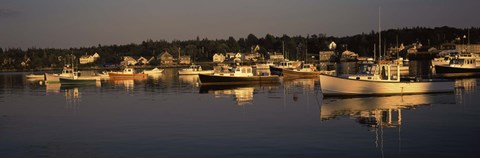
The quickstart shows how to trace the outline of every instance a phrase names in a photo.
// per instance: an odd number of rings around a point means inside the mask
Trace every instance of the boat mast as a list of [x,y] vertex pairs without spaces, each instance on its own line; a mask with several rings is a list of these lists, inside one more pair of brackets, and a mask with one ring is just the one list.
[[397,56],[397,60],[399,57],[399,52],[400,52],[398,44],[398,33],[396,36],[396,49],[395,49]]
[[307,63],[308,49],[308,36],[310,35],[307,35],[307,37],[305,41],[305,63]]
[[379,40],[379,51],[380,59],[382,58],[382,54],[381,49],[382,51],[381,40],[381,8],[379,5],[379,14],[378,19],[379,23],[378,24]]
[[286,58],[285,54],[284,41],[282,41],[282,54],[284,57],[285,58]]

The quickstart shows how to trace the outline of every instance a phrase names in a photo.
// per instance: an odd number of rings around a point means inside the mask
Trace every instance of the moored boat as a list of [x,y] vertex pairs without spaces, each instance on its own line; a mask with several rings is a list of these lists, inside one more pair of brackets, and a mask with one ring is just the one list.
[[199,74],[199,78],[202,85],[219,85],[240,84],[265,83],[278,83],[280,78],[276,75],[262,76],[257,76],[253,75],[252,67],[250,66],[239,66],[234,69],[234,72],[225,73],[205,74]]
[[206,74],[213,74],[214,72],[214,70],[203,70],[201,66],[199,65],[192,64],[189,68],[182,69],[178,71],[178,74],[181,75],[189,75]]
[[59,76],[59,81],[62,85],[71,84],[83,84],[94,83],[102,77],[98,76],[82,76],[80,72],[81,71],[75,71],[73,68],[70,76]]
[[283,61],[276,65],[269,65],[270,71],[272,75],[277,75],[282,76],[283,74],[283,70],[286,69],[291,69],[298,68],[301,64],[301,62],[297,61]]
[[437,65],[435,65],[435,71],[437,74],[452,73],[468,73],[475,74],[480,73],[480,66],[477,66],[476,62],[477,62],[475,57],[471,56],[459,56],[452,59],[451,59],[449,64]]
[[321,74],[333,75],[335,74],[335,70],[331,71],[318,71],[314,65],[310,64],[304,64],[298,69],[285,69],[283,70],[283,74],[285,77],[302,78],[314,78]]
[[126,68],[121,72],[109,72],[109,77],[118,78],[145,78],[149,75],[148,74],[140,73],[136,73],[134,69],[132,68]]
[[153,74],[160,74],[165,70],[163,69],[159,69],[155,67],[154,69],[150,70],[144,70],[143,73],[146,74],[150,74],[148,75]]
[[72,77],[73,75],[74,69],[69,65],[65,65],[61,73],[59,74],[49,73],[45,73],[45,83],[49,84],[56,83],[60,83],[60,77]]
[[320,75],[321,90],[322,90],[324,96],[339,95],[385,95],[408,94],[430,93],[451,92],[454,90],[454,82],[450,80],[420,80],[418,81],[414,80],[400,81],[400,69],[398,68],[393,72],[391,66],[398,66],[400,65],[385,64],[377,64],[365,65],[360,73],[353,75],[336,76]]

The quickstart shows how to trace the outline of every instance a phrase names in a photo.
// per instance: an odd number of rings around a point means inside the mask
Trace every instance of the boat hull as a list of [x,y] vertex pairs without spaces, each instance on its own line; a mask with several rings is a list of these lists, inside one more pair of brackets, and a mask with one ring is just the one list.
[[83,78],[85,79],[79,78],[75,79],[69,78],[59,78],[59,80],[62,85],[65,84],[93,84],[97,81],[96,80],[95,78]]
[[418,82],[393,82],[371,81],[349,79],[333,76],[324,75],[320,75],[320,79],[321,89],[324,96],[331,96],[354,95],[387,95],[410,94],[435,93],[450,92],[454,92],[454,82],[449,80],[436,81]]
[[149,75],[147,74],[126,74],[118,73],[110,72],[112,73],[108,73],[109,77],[120,78],[145,78]]
[[455,67],[451,67],[447,65],[435,65],[435,69],[436,73],[480,73],[480,67],[472,68],[465,68]]
[[199,78],[202,85],[239,85],[244,84],[265,83],[279,83],[279,78],[277,75],[267,76],[223,76],[217,75],[199,74]]
[[209,70],[195,71],[189,71],[182,70],[178,71],[178,74],[181,75],[191,75],[206,74],[213,74],[214,72],[213,70]]
[[270,69],[270,73],[273,75],[283,76],[284,75],[283,73],[285,69],[289,69],[292,70],[292,68],[281,68],[274,66],[270,65],[269,67]]

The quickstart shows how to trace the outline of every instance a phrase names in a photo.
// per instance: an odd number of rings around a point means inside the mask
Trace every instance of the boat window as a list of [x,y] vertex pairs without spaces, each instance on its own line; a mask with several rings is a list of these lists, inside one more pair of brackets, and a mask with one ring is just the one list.
[[381,69],[381,78],[382,80],[389,79],[387,77],[386,70],[385,66],[382,66]]
[[247,71],[247,73],[252,73],[252,69],[248,68]]
[[390,75],[391,73],[390,78],[392,80],[396,80],[399,75],[398,76],[397,70],[398,69],[400,69],[400,67],[399,66],[395,67],[398,68],[394,70],[391,70]]
[[457,59],[456,60],[452,60],[451,59],[450,64],[462,65],[464,63],[464,59]]
[[246,72],[245,68],[240,69],[243,70],[240,72],[245,73],[246,73]]

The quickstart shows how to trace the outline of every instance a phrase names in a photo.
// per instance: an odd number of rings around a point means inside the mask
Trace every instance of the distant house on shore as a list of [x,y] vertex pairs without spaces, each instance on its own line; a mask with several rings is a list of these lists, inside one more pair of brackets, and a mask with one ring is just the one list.
[[124,56],[123,58],[123,62],[122,60],[121,65],[127,66],[136,65],[137,63],[137,59],[136,61],[133,57],[129,56]]
[[274,52],[274,53],[269,55],[269,59],[272,61],[284,61],[284,59],[285,59],[283,54]]
[[186,65],[191,64],[191,57],[188,55],[183,55],[185,56],[180,56],[179,59],[179,64],[188,64]]
[[214,54],[213,58],[213,62],[217,63],[221,63],[225,61],[225,55],[224,55],[220,53],[215,53],[217,54]]
[[229,52],[225,54],[225,58],[227,59],[231,59],[235,58],[235,54],[237,53]]
[[22,62],[21,63],[22,66],[25,67],[29,66],[31,62],[30,58],[25,56]]
[[248,53],[250,54],[245,54],[244,56],[244,60],[247,61],[257,61],[258,60],[260,55],[258,54],[260,53]]
[[146,58],[142,56],[143,57],[141,57],[137,59],[137,63],[143,65],[148,65],[149,64],[149,60]]
[[161,64],[168,65],[174,64],[173,63],[173,56],[171,54],[166,51],[162,53],[156,58],[159,59]]
[[330,61],[333,57],[334,59],[335,52],[333,51],[321,51],[319,52],[320,58],[319,56],[320,61],[326,62],[324,61]]
[[79,60],[80,64],[87,64],[95,62],[98,58],[100,58],[99,54],[96,52],[92,55],[86,55],[88,54],[81,56]]

